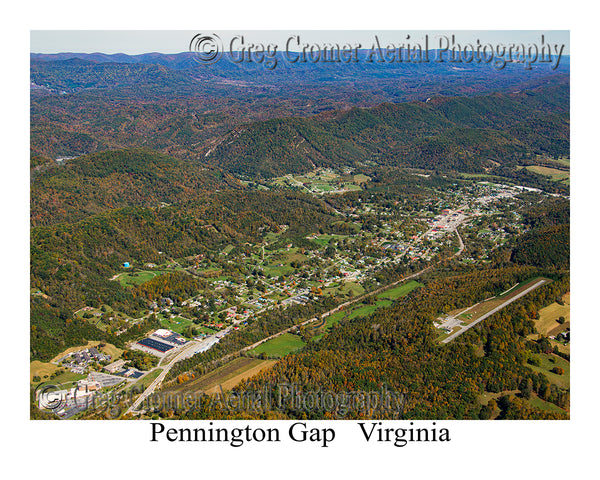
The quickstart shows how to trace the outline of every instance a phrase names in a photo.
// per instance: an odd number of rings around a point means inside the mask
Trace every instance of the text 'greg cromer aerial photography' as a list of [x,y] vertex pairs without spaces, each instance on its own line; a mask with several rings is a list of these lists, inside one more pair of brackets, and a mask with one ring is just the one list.
[[[310,428],[309,420],[356,420],[366,442],[448,441],[450,433],[435,420],[570,419],[570,57],[568,32],[486,31],[471,32],[337,31],[180,32],[175,50],[131,54],[78,52],[30,53],[30,419],[144,419],[152,422],[150,441],[224,441],[236,446],[249,441],[279,441],[279,434],[328,446],[336,433]],[[211,424],[211,420],[291,420],[281,433],[264,422],[259,429],[234,431]],[[195,429],[168,429],[165,420],[208,420]],[[385,429],[387,420],[402,420],[402,432]],[[412,427],[425,419],[427,428]]]

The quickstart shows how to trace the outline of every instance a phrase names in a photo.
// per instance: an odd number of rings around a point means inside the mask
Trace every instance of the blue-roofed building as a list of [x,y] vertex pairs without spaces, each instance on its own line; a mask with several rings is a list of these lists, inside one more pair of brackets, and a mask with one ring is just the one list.
[[123,265],[124,268],[128,268],[130,267],[130,263],[128,262],[124,262]]

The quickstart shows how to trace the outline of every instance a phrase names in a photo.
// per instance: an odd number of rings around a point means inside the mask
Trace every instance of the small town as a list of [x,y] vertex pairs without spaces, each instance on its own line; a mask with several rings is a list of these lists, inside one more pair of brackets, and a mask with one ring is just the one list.
[[[461,253],[465,242],[477,245],[477,255],[461,256],[458,260],[465,263],[485,262],[495,248],[509,240],[512,235],[525,233],[526,229],[516,209],[524,192],[530,196],[546,195],[538,189],[485,182],[475,182],[450,191],[440,192],[408,210],[397,202],[392,205],[360,200],[358,205],[336,213],[356,226],[355,232],[347,234],[326,234],[315,232],[305,237],[312,248],[279,242],[288,225],[280,225],[277,233],[265,233],[263,242],[240,251],[230,246],[210,257],[203,255],[175,260],[164,251],[165,264],[148,263],[138,266],[126,261],[122,266],[122,272],[113,276],[111,280],[127,284],[138,284],[170,271],[179,271],[204,279],[207,288],[189,298],[162,297],[149,302],[146,316],[135,319],[113,310],[107,305],[97,309],[87,305],[75,313],[101,328],[113,329],[118,335],[153,315],[162,327],[129,344],[129,351],[155,359],[136,368],[132,359],[121,358],[115,359],[93,347],[69,353],[53,363],[78,376],[63,392],[64,406],[57,414],[63,418],[69,418],[87,409],[91,397],[106,388],[122,391],[135,384],[147,386],[146,396],[158,387],[174,363],[208,350],[233,331],[241,329],[272,309],[307,304],[329,295],[352,300],[382,285],[376,278],[381,269],[398,264],[406,265],[416,271],[447,252]],[[450,317],[434,322],[444,338],[459,329],[460,321]],[[316,189],[314,195],[335,195],[339,190]],[[332,170],[316,173],[313,178],[336,177]],[[287,175],[284,188],[297,188]]]

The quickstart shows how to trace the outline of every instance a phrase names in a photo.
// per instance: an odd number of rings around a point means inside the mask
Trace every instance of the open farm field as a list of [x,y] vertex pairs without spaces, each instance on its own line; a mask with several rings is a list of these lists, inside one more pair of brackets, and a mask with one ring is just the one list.
[[136,286],[140,285],[150,280],[155,277],[167,273],[164,271],[142,271],[138,272],[126,272],[119,275],[117,279],[121,285],[125,287]]
[[[570,326],[570,294],[565,294],[562,299],[565,305],[561,305],[555,302],[539,310],[540,319],[535,320],[536,328],[542,335],[555,335],[558,333],[557,328],[560,331],[565,329]],[[562,325],[558,321],[559,317],[564,317],[565,321]]]
[[282,357],[300,349],[305,345],[304,341],[297,335],[285,333],[281,335],[265,342],[248,352],[253,355],[259,355],[264,352],[269,357]]
[[525,168],[530,171],[542,175],[549,177],[554,181],[563,182],[569,185],[570,179],[570,172],[558,169],[535,165],[537,166],[529,166]]
[[379,299],[387,299],[394,300],[405,295],[409,293],[413,290],[418,287],[423,286],[422,284],[414,280],[412,280],[404,284],[398,285],[398,286],[381,293],[376,297]]

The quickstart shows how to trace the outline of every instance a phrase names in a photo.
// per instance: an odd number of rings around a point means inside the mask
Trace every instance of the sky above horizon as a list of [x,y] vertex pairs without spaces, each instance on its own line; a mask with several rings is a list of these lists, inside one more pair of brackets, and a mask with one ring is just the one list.
[[[451,35],[455,35],[455,44],[476,44],[478,39],[481,43],[510,45],[516,43],[541,45],[542,34],[547,44],[565,44],[563,55],[570,55],[570,32],[566,30],[422,30],[353,30],[221,30],[215,32],[226,47],[234,36],[243,35],[245,43],[277,44],[280,49],[284,47],[289,36],[300,35],[301,43],[320,44],[328,42],[341,44],[348,43],[360,43],[362,48],[372,48],[376,35],[383,45],[389,43],[398,44],[411,41],[424,43],[426,34],[429,38],[429,49],[440,48],[443,35],[451,42]],[[30,30],[30,53],[94,53],[99,52],[108,54],[123,53],[131,55],[155,52],[169,54],[189,51],[190,40],[198,33],[212,33],[214,31],[164,30]]]

